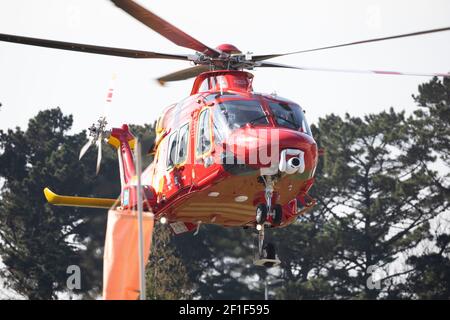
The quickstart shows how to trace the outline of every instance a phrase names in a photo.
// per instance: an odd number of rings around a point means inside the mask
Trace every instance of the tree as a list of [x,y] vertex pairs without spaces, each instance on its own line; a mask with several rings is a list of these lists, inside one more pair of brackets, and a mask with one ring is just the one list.
[[153,160],[153,156],[148,154],[153,150],[149,150],[153,147],[156,136],[155,131],[156,121],[153,125],[147,124],[142,125],[144,126],[136,125],[130,125],[130,130],[134,136],[140,140],[141,144],[141,149],[142,155],[141,153],[143,163],[142,164],[142,168],[144,168],[151,164]]
[[[297,221],[287,228],[277,230],[274,234],[278,244],[278,251],[281,262],[280,278],[284,280],[283,284],[276,291],[276,296],[281,299],[332,299],[335,295],[332,285],[329,281],[327,272],[330,262],[334,257],[336,246],[335,232],[329,222],[328,212],[324,211],[319,201],[319,205],[297,219]],[[315,175],[315,184],[309,193],[314,198],[328,199],[333,197],[334,193],[325,183],[321,183],[324,170],[324,164],[323,157],[319,157],[319,160]],[[312,125],[311,130],[316,141],[321,142],[321,132],[316,125]]]
[[[427,165],[427,172],[433,178],[432,182],[442,196],[440,200],[441,205],[448,209],[450,196],[450,116],[450,78],[439,79],[435,76],[432,80],[419,86],[419,95],[412,95],[419,107],[409,119],[411,135],[415,139],[409,153],[424,154],[423,150],[428,148],[433,151],[431,162],[435,163],[434,168],[438,167],[438,173],[434,173]],[[424,299],[450,299],[450,275],[449,270],[450,262],[449,251],[450,237],[445,228],[441,229],[435,226],[430,241],[422,252],[418,252],[407,260],[407,264],[413,270],[401,288],[404,292],[399,295]],[[435,221],[435,225],[442,221],[448,226],[448,212],[444,211]],[[430,159],[424,158],[421,163],[427,163]]]
[[[410,117],[411,131],[415,138],[415,144],[418,146],[425,146],[432,149],[439,165],[441,165],[439,175],[435,177],[434,182],[438,187],[448,203],[450,196],[450,97],[450,78],[444,78],[440,80],[435,76],[430,82],[419,85],[419,95],[413,97],[420,108],[414,112],[414,116]],[[422,151],[415,148],[412,152]]]
[[450,234],[439,234],[433,237],[434,243],[437,250],[435,250],[412,256],[407,260],[407,264],[414,270],[408,276],[406,283],[402,287],[403,290],[402,294],[411,297],[416,297],[420,299],[450,299]]
[[[433,183],[436,174],[429,170],[425,161],[431,161],[430,150],[422,146],[422,154],[411,152],[414,144],[409,125],[402,112],[397,113],[392,110],[366,116],[362,119],[348,115],[344,119],[333,114],[319,120],[317,141],[325,150],[323,169],[317,179],[313,192],[319,204],[314,214],[323,217],[321,223],[323,227],[319,235],[324,234],[327,240],[323,246],[315,233],[309,242],[305,237],[305,248],[311,247],[313,251],[295,259],[288,269],[303,268],[302,276],[311,271],[299,285],[308,285],[307,279],[320,280],[319,286],[329,298],[330,288],[324,284],[323,278],[331,285],[334,298],[354,298],[373,299],[381,297],[392,288],[386,283],[398,278],[405,270],[394,271],[390,268],[400,255],[415,247],[429,236],[429,221],[445,210],[441,192]],[[305,268],[304,262],[313,254],[318,255],[323,254],[310,260],[316,261],[320,268]],[[368,284],[373,278],[375,269],[380,271],[380,288],[376,283]]]
[[321,299],[329,299],[334,297],[332,287],[326,276],[327,267],[334,254],[335,243],[333,240],[333,233],[326,221],[325,217],[319,210],[315,210],[299,218],[299,220],[290,226],[281,230],[277,230],[274,234],[278,244],[278,252],[281,262],[279,278],[283,279],[282,286],[276,290],[276,296],[280,299],[300,300]]
[[426,140],[426,143],[432,147],[434,151],[438,153],[447,164],[450,165],[450,78],[444,78],[440,80],[435,76],[430,82],[419,85],[419,95],[413,97],[420,108],[414,112],[415,118],[415,131],[418,139]]
[[[319,201],[317,206],[291,226],[268,233],[268,238],[274,237],[282,263],[280,267],[269,271],[251,264],[255,245],[251,230],[206,225],[201,227],[198,235],[188,234],[173,237],[167,227],[156,225],[148,272],[148,298],[165,299],[201,298],[206,299],[258,299],[263,297],[263,282],[268,276],[284,279],[282,286],[276,290],[277,298],[302,299],[359,298],[363,299],[398,298],[449,299],[449,236],[442,232],[433,234],[431,226],[436,217],[442,217],[449,205],[450,125],[450,79],[435,79],[419,87],[419,95],[414,97],[420,107],[410,118],[393,110],[360,117],[330,115],[321,119],[313,130],[315,139],[326,151],[316,171],[316,182],[310,194]],[[51,298],[65,289],[66,269],[69,264],[82,265],[83,287],[80,293],[92,297],[99,292],[101,285],[101,263],[106,214],[95,215],[93,210],[53,207],[45,204],[41,189],[48,184],[60,193],[116,197],[120,191],[117,164],[113,149],[105,148],[104,164],[98,178],[94,173],[96,152],[88,153],[82,163],[77,160],[78,149],[85,142],[85,133],[69,135],[72,118],[63,116],[58,109],[40,112],[25,132],[18,129],[0,133],[0,177],[4,179],[0,205],[0,254],[8,268],[4,273],[8,285],[29,298]],[[132,131],[143,140],[143,153],[147,152],[154,138],[153,126],[132,126]]]
[[261,299],[265,295],[261,284],[267,272],[264,268],[253,265],[254,237],[250,231],[237,228],[227,228],[211,225],[203,225],[198,234],[188,233],[172,237],[172,242],[176,247],[186,265],[189,279],[192,284],[193,297],[204,299]]
[[171,235],[171,231],[169,227],[158,224],[155,228],[153,235],[153,242],[149,262],[146,269],[147,291],[147,299],[167,300],[182,299],[190,299],[192,296],[191,284],[188,277],[186,267],[175,247],[170,245]]
[[[96,295],[101,287],[101,252],[104,236],[105,215],[96,215],[94,210],[51,206],[46,203],[42,190],[45,186],[49,186],[61,193],[90,196],[98,191],[94,185],[106,178],[102,177],[95,178],[95,161],[93,153],[88,154],[83,162],[78,161],[78,150],[85,141],[85,132],[72,135],[67,134],[71,127],[73,121],[71,116],[64,116],[59,108],[39,112],[37,116],[30,120],[26,132],[18,128],[6,132],[0,131],[0,175],[4,180],[1,194],[0,213],[0,254],[7,268],[2,272],[8,286],[20,294],[30,299],[49,299],[56,298],[59,291],[66,291],[67,269],[71,264],[81,266],[82,288],[74,292],[88,296]],[[99,195],[110,195],[117,186],[108,182],[108,188]],[[105,157],[105,170],[111,167],[109,157]]]

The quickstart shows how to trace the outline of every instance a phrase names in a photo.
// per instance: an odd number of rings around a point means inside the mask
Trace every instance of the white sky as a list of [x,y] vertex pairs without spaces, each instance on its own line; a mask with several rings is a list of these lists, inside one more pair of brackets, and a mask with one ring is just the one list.
[[[285,52],[350,41],[449,26],[450,22],[450,0],[385,0],[245,1],[229,0],[224,2],[203,0],[190,1],[160,0],[141,0],[140,3],[208,45],[216,46],[222,43],[232,43],[244,52],[251,51],[257,54]],[[114,102],[107,107],[110,124],[116,126],[126,123],[141,124],[154,121],[164,107],[189,95],[192,80],[172,83],[162,88],[153,79],[170,72],[190,66],[187,62],[155,60],[137,60],[64,51],[5,43],[0,43],[0,101],[3,105],[0,109],[0,129],[26,125],[28,119],[42,109],[60,106],[64,112],[74,114],[76,131],[87,128],[104,110],[106,92],[113,74],[117,74]],[[106,0],[0,0],[0,32],[65,41],[173,53],[192,53],[187,49],[178,47],[135,20]],[[425,77],[391,76],[267,69],[255,71],[254,89],[259,92],[273,92],[300,103],[306,110],[310,123],[329,113],[361,115],[370,112],[377,112],[392,106],[410,111],[416,107],[410,95],[416,92],[418,84],[430,80]],[[302,66],[432,72],[450,72],[450,31],[444,33],[338,49],[279,58],[270,61]]]

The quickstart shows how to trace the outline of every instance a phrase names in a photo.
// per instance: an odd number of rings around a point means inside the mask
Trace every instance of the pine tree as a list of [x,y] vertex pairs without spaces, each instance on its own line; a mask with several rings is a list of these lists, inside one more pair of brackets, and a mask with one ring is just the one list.
[[[330,263],[333,259],[336,248],[335,232],[329,224],[328,212],[320,204],[302,216],[293,224],[274,233],[274,237],[278,244],[278,252],[281,262],[281,277],[284,281],[276,291],[276,298],[281,299],[329,299],[334,298],[335,294],[332,286],[328,279],[327,271]],[[323,157],[319,157],[319,161],[315,176],[315,184],[309,194],[314,198],[328,199],[333,197],[333,192],[325,183],[321,183],[324,167]],[[311,129],[316,140],[321,141],[320,132],[316,126],[312,124]]]
[[[411,152],[414,142],[410,134],[409,125],[402,112],[397,114],[392,108],[389,112],[369,115],[361,119],[347,115],[344,119],[333,114],[319,121],[317,140],[320,146],[325,149],[324,165],[322,173],[317,177],[314,194],[319,203],[316,215],[325,217],[322,233],[326,235],[326,246],[316,247],[318,238],[313,236],[309,243],[306,238],[304,248],[311,247],[316,255],[322,250],[325,259],[320,269],[312,269],[307,278],[322,280],[319,284],[329,298],[329,287],[323,284],[323,278],[332,286],[334,298],[358,298],[371,299],[380,298],[392,289],[393,280],[398,279],[404,270],[394,270],[390,268],[400,255],[415,247],[429,236],[429,221],[445,209],[442,203],[442,193],[433,183],[434,173],[429,171],[424,160],[430,160],[430,150],[422,147],[423,155]],[[304,260],[310,257],[307,253],[292,261],[296,262],[289,269],[302,268]],[[374,270],[380,271],[380,279],[375,279]],[[371,279],[380,281],[379,285]],[[330,239],[335,244],[330,246]],[[302,281],[299,285],[309,283]]]
[[152,247],[149,262],[146,269],[147,299],[169,300],[180,299],[190,299],[192,296],[192,290],[187,273],[187,269],[184,263],[176,249],[171,243],[171,239],[172,235],[169,227],[157,224],[154,231]]
[[251,231],[237,228],[225,228],[221,226],[203,225],[197,235],[190,233],[174,236],[172,241],[180,254],[187,268],[187,273],[192,284],[193,297],[204,299],[261,299],[264,295],[260,285],[266,274],[266,269],[253,265],[254,237]]
[[417,148],[424,146],[433,150],[433,156],[437,158],[438,165],[441,165],[441,173],[435,178],[434,183],[438,186],[448,202],[450,198],[450,159],[450,78],[444,78],[440,80],[436,77],[429,82],[419,86],[419,95],[413,97],[420,108],[414,112],[414,116],[410,117],[411,131],[415,138],[416,149],[412,149],[412,152],[419,153],[424,153]]
[[106,224],[106,211],[97,209],[58,207],[47,204],[43,194],[43,188],[47,186],[62,194],[86,196],[115,197],[120,193],[119,177],[115,152],[110,148],[104,148],[102,166],[99,176],[95,175],[96,152],[89,151],[81,161],[77,160],[80,148],[86,141],[86,133],[68,134],[73,121],[71,116],[64,116],[59,108],[39,112],[37,116],[30,120],[26,132],[20,129],[0,131],[0,177],[5,180],[1,190],[0,215],[0,254],[6,267],[2,272],[8,286],[20,294],[30,299],[48,299],[57,298],[59,292],[68,292],[66,282],[68,277],[67,268],[71,265],[79,265],[81,273],[81,289],[70,291],[85,298],[96,298],[101,291],[102,285],[102,261]]
[[333,231],[327,223],[326,218],[320,210],[315,210],[299,218],[297,222],[286,228],[274,232],[274,236],[277,241],[278,252],[281,263],[280,267],[281,271],[279,278],[284,280],[276,291],[276,299],[302,300],[319,299],[329,299],[334,297],[334,292],[332,286],[329,282],[326,273],[329,264],[334,255],[334,249],[336,245],[333,238]]
[[[450,203],[450,94],[450,78],[440,80],[436,77],[430,81],[419,86],[419,95],[412,95],[419,107],[409,119],[411,135],[415,138],[409,153],[421,155],[420,162],[427,164],[427,173],[433,178],[431,182],[441,195],[440,204],[447,209],[435,219],[433,234],[424,249],[410,257],[406,262],[412,271],[400,289],[404,291],[398,294],[402,296],[424,299],[450,299],[450,275],[449,271],[450,261],[449,249],[450,239],[448,232],[448,210]],[[427,148],[433,151],[431,157],[423,156],[427,154]],[[444,228],[438,228],[439,224],[444,224]]]
[[417,131],[419,137],[426,139],[428,143],[436,152],[440,154],[445,162],[450,166],[450,78],[444,78],[440,80],[435,76],[430,82],[420,85],[418,89],[419,95],[413,95],[414,99],[420,108],[414,112],[417,120],[416,124],[420,126],[421,131]]
[[401,286],[401,296],[405,296],[410,298],[429,299],[450,299],[450,235],[442,233],[432,237],[436,250],[428,250],[420,254],[411,256],[407,261],[408,266],[413,270],[408,276],[404,285]]

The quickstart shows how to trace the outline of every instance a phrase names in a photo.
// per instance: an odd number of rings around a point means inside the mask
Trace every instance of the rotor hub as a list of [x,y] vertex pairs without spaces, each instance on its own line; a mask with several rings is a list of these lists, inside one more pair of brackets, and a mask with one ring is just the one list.
[[235,46],[231,44],[222,44],[215,48],[223,52],[231,55],[234,54],[241,54],[242,52]]

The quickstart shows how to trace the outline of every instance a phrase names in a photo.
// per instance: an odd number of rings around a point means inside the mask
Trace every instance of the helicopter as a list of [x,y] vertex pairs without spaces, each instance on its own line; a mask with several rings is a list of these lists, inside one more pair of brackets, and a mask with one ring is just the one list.
[[[252,228],[258,234],[254,264],[271,267],[280,263],[273,243],[265,243],[265,229],[287,227],[315,206],[317,202],[308,194],[314,183],[320,153],[306,119],[304,109],[296,102],[272,94],[256,93],[252,85],[254,75],[247,71],[257,68],[277,68],[320,71],[366,73],[396,75],[449,77],[450,73],[427,73],[372,70],[353,70],[299,67],[267,61],[279,57],[448,31],[450,27],[434,29],[332,45],[292,52],[257,55],[244,53],[232,44],[222,44],[215,48],[206,45],[132,0],[111,0],[114,5],[140,22],[177,45],[195,51],[188,54],[172,54],[40,39],[0,33],[0,41],[65,50],[135,59],[163,59],[187,61],[194,66],[157,78],[159,84],[195,78],[189,97],[167,107],[159,117],[156,124],[156,139],[150,151],[155,159],[141,174],[144,210],[154,214],[155,219],[170,226],[175,235],[198,230],[202,224],[213,224],[228,227]],[[127,124],[108,130],[106,118],[101,118],[89,130],[89,141],[81,149],[80,158],[94,145],[98,147],[97,174],[100,167],[102,145],[105,141],[117,150],[121,182],[119,209],[135,209],[138,205],[137,172],[134,161],[135,138]],[[118,199],[110,199],[62,196],[45,187],[44,193],[49,203],[57,205],[110,209]]]

